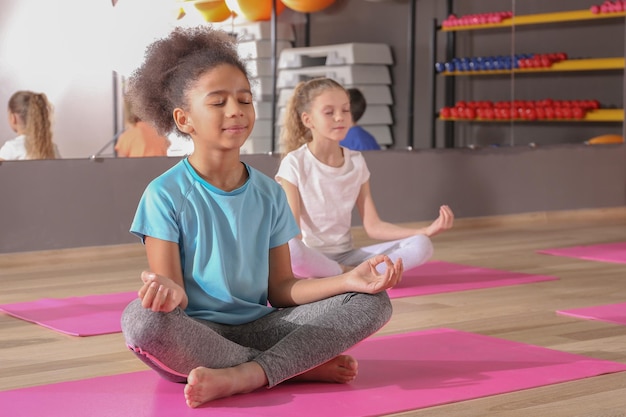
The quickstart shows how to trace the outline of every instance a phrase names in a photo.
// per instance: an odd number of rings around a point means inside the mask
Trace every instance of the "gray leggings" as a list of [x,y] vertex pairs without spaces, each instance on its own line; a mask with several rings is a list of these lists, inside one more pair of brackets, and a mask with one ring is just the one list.
[[255,321],[239,325],[225,325],[191,318],[178,308],[169,313],[157,313],[142,307],[139,299],[132,301],[126,308],[122,317],[122,330],[129,348],[143,361],[165,378],[177,382],[184,382],[192,369],[201,366],[212,368],[225,368],[251,361],[257,362],[264,370],[269,382],[269,387],[314,368],[335,357],[377,331],[391,318],[392,308],[387,292],[376,294],[346,293],[313,303],[277,310]]

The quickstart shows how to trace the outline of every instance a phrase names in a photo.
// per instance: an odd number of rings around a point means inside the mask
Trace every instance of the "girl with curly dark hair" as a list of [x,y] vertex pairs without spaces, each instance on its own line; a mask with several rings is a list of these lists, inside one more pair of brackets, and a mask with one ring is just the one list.
[[[184,396],[189,407],[196,407],[210,400],[273,386],[287,380],[301,380],[346,383],[357,377],[357,359],[341,353],[381,328],[391,318],[392,308],[385,290],[399,283],[403,270],[401,261],[393,263],[385,256],[374,256],[350,272],[323,279],[298,279],[292,274],[288,241],[299,233],[282,188],[273,180],[240,160],[240,150],[256,121],[253,99],[245,65],[238,56],[235,44],[225,33],[207,27],[176,29],[167,37],[152,44],[147,51],[144,64],[131,76],[128,94],[139,116],[155,125],[162,135],[175,129],[192,139],[195,151],[149,184],[140,201],[131,229],[145,244],[149,269],[141,274],[142,283],[137,299],[129,304],[122,317],[122,328],[129,348],[143,361],[168,380],[185,383]],[[380,264],[387,266],[381,274],[375,267]]]

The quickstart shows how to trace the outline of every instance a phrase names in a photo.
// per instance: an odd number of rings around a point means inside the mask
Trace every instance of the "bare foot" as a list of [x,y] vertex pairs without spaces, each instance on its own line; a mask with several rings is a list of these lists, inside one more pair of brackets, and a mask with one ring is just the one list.
[[187,405],[193,409],[209,401],[238,394],[250,392],[268,384],[267,378],[262,368],[255,362],[248,362],[235,367],[220,369],[212,369],[203,367],[199,367],[192,370],[187,379],[187,384],[184,389],[184,393]]
[[346,355],[340,355],[321,365],[291,379],[293,381],[314,381],[323,382],[346,383],[352,382],[356,377],[358,373],[358,362],[352,356]]

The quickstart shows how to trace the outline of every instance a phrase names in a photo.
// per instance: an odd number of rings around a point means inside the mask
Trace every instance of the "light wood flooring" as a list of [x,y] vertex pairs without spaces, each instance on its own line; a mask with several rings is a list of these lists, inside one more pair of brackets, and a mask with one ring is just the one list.
[[[375,336],[440,327],[457,329],[622,363],[626,363],[626,326],[557,316],[555,310],[626,301],[626,265],[580,260],[537,254],[535,250],[552,247],[626,241],[626,208],[555,213],[541,213],[485,219],[459,219],[453,230],[434,238],[435,259],[484,267],[557,276],[557,281],[416,297],[393,300],[394,314],[390,322]],[[64,335],[0,313],[0,390],[4,390],[142,370],[147,368],[126,349],[121,334],[79,338]],[[0,303],[28,301],[44,297],[65,297],[134,290],[138,288],[140,272],[146,264],[142,245],[132,244],[116,246],[0,255]],[[626,372],[624,372],[398,414],[398,416],[433,417],[499,416],[506,417],[607,417],[626,416]],[[358,245],[370,242],[357,227],[355,234]]]

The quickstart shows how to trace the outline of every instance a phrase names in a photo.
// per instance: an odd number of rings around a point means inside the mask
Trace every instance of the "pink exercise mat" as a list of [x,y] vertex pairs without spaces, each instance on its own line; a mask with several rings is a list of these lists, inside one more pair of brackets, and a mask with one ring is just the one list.
[[626,370],[626,364],[612,362],[491,337],[448,329],[436,329],[367,339],[349,351],[360,363],[358,380],[346,385],[325,383],[284,383],[270,390],[263,388],[251,393],[214,401],[194,410],[187,408],[183,395],[183,385],[162,380],[153,370],[0,392],[3,414],[13,417],[29,417],[41,415],[48,417],[113,417],[124,416],[143,417],[200,416],[223,417],[227,416],[316,417],[322,416],[343,417],[360,417],[396,413],[548,385]]
[[441,261],[430,261],[420,266],[404,272],[402,281],[399,285],[388,291],[389,297],[394,298],[469,290],[522,284],[554,280],[559,279],[553,276],[537,275],[463,265]]
[[537,253],[580,259],[616,263],[626,263],[626,242],[616,242],[612,243],[591,245],[585,245],[561,248],[556,248],[541,250]]
[[20,319],[35,323],[50,329],[63,333],[75,336],[88,336],[121,332],[121,314],[128,303],[138,296],[136,292],[118,293],[65,298],[46,298],[33,301],[0,305],[0,311]]
[[618,324],[622,325],[626,325],[626,303],[619,303],[613,304],[595,306],[563,310],[558,310],[557,314],[584,319],[600,321]]

